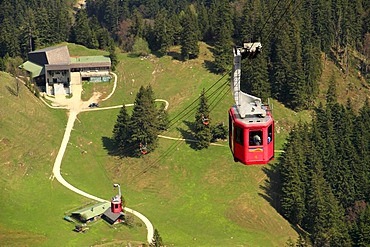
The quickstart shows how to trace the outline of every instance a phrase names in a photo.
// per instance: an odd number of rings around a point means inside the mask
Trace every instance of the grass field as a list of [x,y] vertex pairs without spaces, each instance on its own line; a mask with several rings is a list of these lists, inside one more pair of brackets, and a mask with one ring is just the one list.
[[[167,246],[282,246],[289,237],[295,238],[297,234],[270,204],[265,188],[268,184],[266,169],[270,166],[244,166],[238,163],[234,163],[226,142],[221,142],[225,147],[212,146],[205,150],[195,151],[189,143],[160,139],[159,146],[155,152],[139,159],[117,157],[108,155],[111,144],[112,131],[119,109],[105,111],[85,112],[78,115],[62,165],[61,171],[66,180],[75,186],[98,197],[109,199],[115,192],[111,183],[120,183],[128,206],[146,215],[159,231]],[[122,245],[131,242],[134,246],[146,241],[146,228],[137,220],[134,228],[120,227],[114,230],[101,221],[93,225],[86,235],[72,232],[73,226],[61,218],[66,213],[92,202],[64,188],[56,181],[49,180],[52,168],[63,134],[67,119],[66,111],[51,110],[45,106],[23,87],[19,98],[10,93],[15,80],[7,74],[0,72],[0,184],[1,188],[0,199],[0,244],[7,246],[60,246],[60,242],[67,246]],[[210,73],[205,65],[213,61],[207,46],[202,43],[200,59],[184,62],[176,59],[179,50],[176,46],[169,55],[161,58],[153,56],[146,58],[133,57],[128,54],[117,54],[120,62],[117,68],[118,84],[116,92],[111,99],[100,103],[101,107],[134,102],[136,93],[141,85],[152,85],[156,98],[168,99],[170,120],[196,100],[203,88],[208,88],[222,76]],[[282,149],[289,130],[299,121],[310,121],[311,111],[296,113],[287,109],[278,102],[272,100],[276,125],[276,149]],[[227,110],[233,103],[230,91],[221,89],[208,102],[220,99],[225,91],[226,97],[215,105],[210,117],[212,122],[227,122]],[[165,135],[180,137],[189,130],[185,121],[193,121],[195,112],[190,112],[188,116],[174,125]],[[78,45],[68,44],[71,55],[107,55],[102,51],[90,50]],[[85,98],[95,91],[104,90],[110,92],[113,83],[103,85],[87,85]],[[324,71],[323,80],[328,78],[332,70],[337,74],[333,65],[329,63]],[[227,82],[229,78],[225,77],[217,85]],[[325,83],[320,88],[325,92]],[[353,79],[356,88],[357,82]]]
[[[85,205],[91,202],[66,189],[55,180],[50,180],[53,164],[61,142],[67,118],[65,110],[57,111],[49,109],[28,91],[25,87],[21,87],[21,91],[19,97],[12,95],[9,90],[14,87],[14,79],[7,74],[0,72],[0,161],[0,206],[1,210],[0,217],[0,246],[62,246],[81,246],[116,241],[122,244],[129,242],[134,243],[145,242],[146,230],[142,227],[112,229],[102,221],[90,227],[89,234],[77,234],[72,231],[74,225],[63,220],[64,214]],[[106,195],[107,200],[115,193],[108,180]]]

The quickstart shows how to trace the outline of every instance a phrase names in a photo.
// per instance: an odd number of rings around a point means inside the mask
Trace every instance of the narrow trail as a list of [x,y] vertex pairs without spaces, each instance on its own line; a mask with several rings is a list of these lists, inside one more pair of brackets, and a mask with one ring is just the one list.
[[[83,102],[81,99],[82,85],[73,85],[73,97],[69,99],[56,99],[45,96],[45,98],[57,105],[49,105],[43,98],[39,98],[44,102],[44,104],[53,109],[65,109],[69,111],[69,115],[66,128],[53,168],[53,173],[52,180],[54,178],[64,186],[74,192],[85,197],[100,202],[108,201],[106,200],[95,196],[79,189],[75,187],[66,181],[61,174],[61,167],[63,158],[68,145],[72,130],[78,114],[82,112],[106,110],[120,108],[123,106],[119,105],[114,106],[97,108],[89,108],[88,106],[91,101],[96,101],[100,95],[95,95],[88,101]],[[147,231],[147,242],[151,244],[154,234],[154,227],[148,218],[142,214],[130,208],[125,207],[124,210],[138,217],[146,225]],[[158,137],[172,140],[181,141],[197,142],[197,140],[178,138],[159,135]],[[114,78],[114,85],[111,93],[101,101],[105,101],[111,97],[114,93],[117,85],[117,75],[113,72]],[[167,110],[169,105],[168,101],[161,99],[157,99],[154,101],[166,103],[165,110]],[[214,146],[229,147],[226,145],[215,143],[210,144]],[[125,106],[132,106],[135,104],[125,104]],[[276,152],[284,152],[280,150],[276,150]]]
[[[74,123],[77,118],[77,116],[82,110],[86,102],[82,102],[81,99],[82,85],[76,85],[73,91],[75,93],[71,99],[63,99],[62,105],[61,107],[55,106],[50,106],[46,101],[42,99],[45,104],[54,109],[69,109],[69,115],[67,124],[66,128],[53,168],[53,175],[52,179],[56,178],[61,184],[72,191],[85,197],[99,202],[107,201],[107,200],[97,197],[81,190],[75,187],[69,183],[62,177],[61,172],[61,166],[65,151],[69,142]],[[125,207],[124,210],[134,215],[140,219],[146,225],[147,231],[147,242],[150,244],[152,241],[154,234],[154,228],[152,224],[149,219],[142,214],[130,208]],[[106,100],[112,96],[116,88],[117,82],[117,74],[111,73],[115,76],[113,91],[103,100]],[[51,98],[49,100],[57,100]]]

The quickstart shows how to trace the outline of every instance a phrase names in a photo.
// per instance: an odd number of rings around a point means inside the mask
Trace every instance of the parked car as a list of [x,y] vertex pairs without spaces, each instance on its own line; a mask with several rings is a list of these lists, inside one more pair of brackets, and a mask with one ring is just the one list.
[[90,108],[99,107],[98,103],[93,103],[95,102],[89,104],[89,106]]

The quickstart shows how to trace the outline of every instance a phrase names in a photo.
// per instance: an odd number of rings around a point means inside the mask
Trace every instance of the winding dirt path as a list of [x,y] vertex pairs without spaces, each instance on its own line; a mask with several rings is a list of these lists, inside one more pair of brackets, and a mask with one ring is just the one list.
[[[61,184],[72,191],[90,199],[95,200],[99,202],[107,201],[107,200],[97,197],[81,190],[75,187],[66,181],[62,176],[60,170],[65,151],[67,147],[73,127],[74,123],[77,118],[77,115],[90,103],[81,101],[82,84],[78,85],[73,85],[73,97],[69,99],[56,99],[48,97],[47,98],[52,101],[59,106],[52,106],[48,105],[44,99],[43,102],[53,109],[69,109],[69,114],[68,121],[61,145],[58,152],[53,168],[53,175],[52,179],[56,178]],[[154,229],[152,224],[147,217],[140,213],[130,208],[125,207],[124,210],[132,214],[141,219],[146,226],[147,230],[147,242],[150,244],[152,241],[154,234]],[[117,76],[115,73],[111,73],[115,76],[114,82],[114,86],[112,92],[103,100],[106,100],[113,95],[116,88],[117,82]]]

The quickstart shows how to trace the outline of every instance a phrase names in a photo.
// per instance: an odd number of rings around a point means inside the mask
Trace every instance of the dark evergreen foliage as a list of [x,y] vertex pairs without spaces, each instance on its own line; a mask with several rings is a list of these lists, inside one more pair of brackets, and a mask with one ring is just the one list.
[[115,148],[116,148],[118,152],[123,153],[126,151],[124,150],[128,148],[128,140],[130,136],[130,117],[127,112],[125,105],[123,103],[123,105],[117,117],[116,124],[114,125],[113,134],[113,138],[115,142]]
[[212,137],[210,126],[210,115],[209,117],[210,112],[205,93],[205,92],[204,88],[199,99],[199,106],[195,115],[195,124],[194,122],[195,130],[194,128],[195,135],[198,141],[196,145],[198,149],[208,148],[209,145],[211,141]]
[[166,105],[167,104],[163,103],[160,108],[158,113],[158,117],[159,121],[158,130],[163,131],[168,129],[170,121],[169,122],[168,112],[166,110]]
[[163,240],[162,239],[160,235],[158,230],[156,229],[155,228],[153,237],[152,241],[149,246],[152,247],[160,247],[164,246]]
[[136,96],[133,112],[131,117],[130,126],[130,136],[128,141],[131,149],[130,154],[134,156],[140,156],[140,147],[145,146],[148,152],[152,151],[156,148],[158,139],[159,129],[160,123],[159,125],[158,111],[155,104],[154,97],[154,93],[150,85],[145,88],[142,86]]
[[[336,83],[333,76],[327,93],[327,100],[326,107],[320,105],[316,110],[316,117],[309,127],[299,127],[294,129],[291,133],[279,164],[281,184],[281,210],[283,214],[291,223],[300,225],[311,234],[311,239],[314,246],[361,246],[360,242],[365,238],[360,231],[361,226],[364,231],[369,228],[368,221],[360,222],[360,216],[362,212],[359,208],[359,201],[366,205],[369,201],[369,150],[369,106],[367,102],[356,116],[349,100],[346,107],[337,103],[336,96]],[[367,243],[366,236],[364,242]]]
[[109,56],[111,60],[111,69],[114,71],[118,63],[118,61],[116,51],[116,47],[114,42],[110,42],[112,43],[109,46]]
[[223,123],[219,123],[215,125],[216,126],[211,125],[211,129],[212,139],[211,141],[216,141],[220,139],[223,140],[227,139],[228,131],[228,127]]
[[197,57],[198,57],[199,53],[198,38],[199,38],[198,27],[198,23],[195,12],[194,14],[191,8],[186,8],[184,15],[181,22],[182,27],[181,42],[180,40],[181,48],[181,54],[184,60],[193,59]]
[[248,59],[243,60],[242,62],[241,87],[242,91],[246,92],[249,94],[262,98],[265,103],[270,96],[271,98],[271,89],[270,84],[268,78],[267,61],[267,57],[265,53],[260,53],[256,58],[252,60]]
[[230,6],[228,1],[223,0],[213,2],[212,8],[214,21],[211,25],[213,27],[212,34],[214,42],[214,62],[215,70],[219,73],[223,73],[227,71],[231,68],[232,60],[232,43],[233,45],[232,37],[233,31],[232,18],[232,14]]

